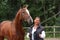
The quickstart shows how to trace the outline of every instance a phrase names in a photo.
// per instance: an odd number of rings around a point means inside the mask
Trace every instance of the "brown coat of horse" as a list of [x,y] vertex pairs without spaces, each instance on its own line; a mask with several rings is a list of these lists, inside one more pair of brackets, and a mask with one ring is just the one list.
[[[0,25],[0,40],[4,40],[4,36],[5,37],[9,40],[24,40],[25,33],[23,28],[22,23],[23,20],[28,20],[26,19],[30,18],[28,14],[25,9],[20,9],[17,13],[15,19],[12,21],[10,21],[6,20],[8,21],[3,21]],[[24,12],[24,16],[23,14]]]

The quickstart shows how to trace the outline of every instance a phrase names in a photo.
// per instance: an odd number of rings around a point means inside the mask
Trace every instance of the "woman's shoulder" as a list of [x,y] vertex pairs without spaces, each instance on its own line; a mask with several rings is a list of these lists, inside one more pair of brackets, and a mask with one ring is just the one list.
[[44,29],[44,26],[40,25],[39,24],[39,28]]

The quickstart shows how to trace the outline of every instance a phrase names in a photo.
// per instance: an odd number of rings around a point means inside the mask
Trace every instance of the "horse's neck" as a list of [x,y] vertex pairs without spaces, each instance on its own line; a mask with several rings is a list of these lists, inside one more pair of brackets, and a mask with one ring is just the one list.
[[14,21],[15,28],[17,32],[21,32],[21,34],[24,34],[24,31],[22,25],[22,16],[18,10],[18,13],[17,13],[15,18]]
[[16,31],[24,35],[25,33],[22,25],[22,21],[19,21],[19,23],[15,24]]
[[22,26],[22,19],[21,15],[20,10],[19,10],[16,15],[14,21],[16,27]]
[[21,27],[22,25],[22,21],[17,21],[13,20],[13,25],[14,23],[15,27]]

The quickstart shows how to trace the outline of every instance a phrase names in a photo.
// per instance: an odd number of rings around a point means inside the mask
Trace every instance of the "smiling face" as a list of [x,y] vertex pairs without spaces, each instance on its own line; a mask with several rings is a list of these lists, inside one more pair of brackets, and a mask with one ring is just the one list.
[[39,25],[40,23],[40,18],[38,17],[36,17],[34,21],[34,24]]

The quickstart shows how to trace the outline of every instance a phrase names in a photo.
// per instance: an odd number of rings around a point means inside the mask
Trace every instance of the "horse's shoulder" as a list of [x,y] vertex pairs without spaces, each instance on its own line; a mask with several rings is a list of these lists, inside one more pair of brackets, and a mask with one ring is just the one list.
[[2,21],[1,24],[10,23],[12,22],[8,20],[5,21]]

